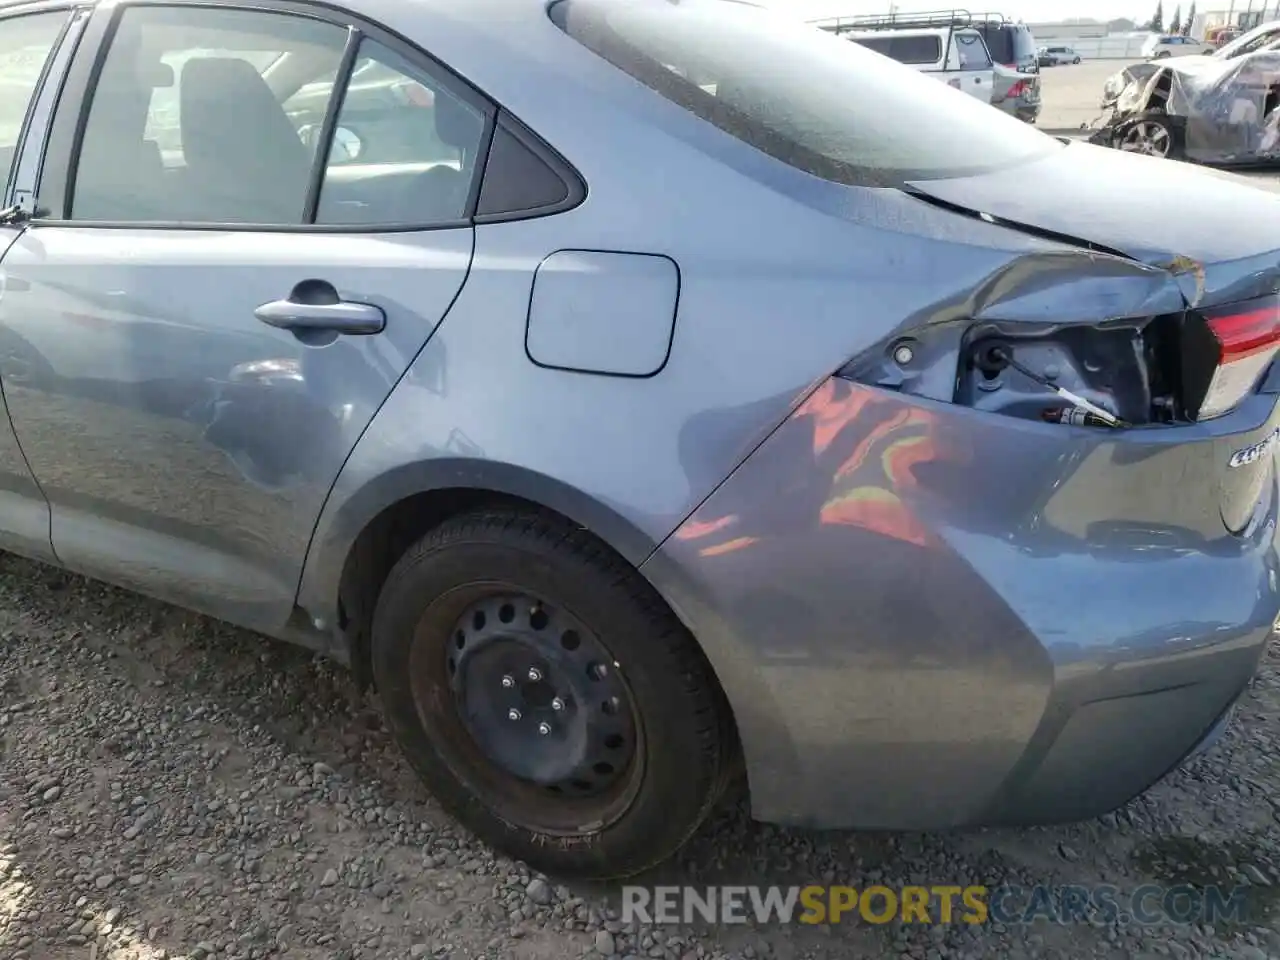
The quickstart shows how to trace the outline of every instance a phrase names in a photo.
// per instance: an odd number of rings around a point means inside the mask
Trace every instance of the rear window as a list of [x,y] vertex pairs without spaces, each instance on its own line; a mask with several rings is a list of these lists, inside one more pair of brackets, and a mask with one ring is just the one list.
[[[1015,55],[1018,61],[1036,58],[1036,42],[1034,36],[1029,28],[1023,25],[1015,25],[1008,30],[1012,38]],[[1065,52],[1070,52],[1070,48],[1063,48]]]
[[920,65],[938,63],[942,58],[941,39],[935,35],[911,36],[886,35],[871,37],[859,37],[851,41],[905,64]]
[[1012,30],[1006,30],[999,25],[989,24],[978,28],[985,40],[992,59],[997,63],[1008,64],[1013,64],[1016,60],[1012,35]]
[[811,175],[842,184],[896,186],[905,181],[965,176],[1015,165],[1064,148],[1063,144],[977,99],[853,43],[779,13],[729,0],[558,0],[550,8],[551,19],[572,38],[668,100],[753,147]]
[[[1036,44],[1030,29],[1024,25],[987,23],[977,27],[984,37],[991,56],[995,62],[1007,65],[1012,65],[1034,59],[1037,54]],[[1062,48],[1054,48],[1054,52],[1059,52]]]

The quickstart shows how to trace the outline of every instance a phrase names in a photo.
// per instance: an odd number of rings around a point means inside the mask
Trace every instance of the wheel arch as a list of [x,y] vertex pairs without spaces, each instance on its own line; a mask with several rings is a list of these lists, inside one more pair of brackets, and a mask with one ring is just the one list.
[[517,465],[464,458],[443,458],[402,465],[368,480],[336,504],[329,504],[318,528],[299,584],[298,605],[312,619],[335,629],[345,640],[342,650],[362,683],[368,680],[361,627],[371,612],[366,608],[395,561],[413,541],[451,517],[480,507],[505,504],[553,513],[591,532],[638,571],[661,542],[606,502],[557,479]]

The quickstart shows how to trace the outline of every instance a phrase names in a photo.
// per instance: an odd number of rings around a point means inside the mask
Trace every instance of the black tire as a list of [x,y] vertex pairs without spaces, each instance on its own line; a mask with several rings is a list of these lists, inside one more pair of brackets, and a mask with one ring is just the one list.
[[1080,64],[1082,59],[1078,56],[1073,59],[1072,63],[1076,65]]
[[[555,517],[512,509],[491,509],[454,518],[428,533],[399,560],[386,581],[376,606],[371,639],[372,671],[390,727],[407,758],[449,813],[492,847],[547,874],[584,879],[616,879],[634,875],[669,858],[691,837],[732,782],[736,745],[728,706],[707,662],[689,633],[636,571],[588,533]],[[634,750],[618,780],[626,786],[598,801],[547,793],[560,787],[533,784],[491,760],[469,728],[455,690],[476,675],[454,663],[454,647],[471,638],[456,626],[487,595],[506,596],[513,593],[537,599],[513,629],[528,630],[543,608],[580,625],[615,660],[609,683],[624,683],[635,723]],[[588,716],[590,692],[573,708]],[[512,736],[495,723],[493,737]]]

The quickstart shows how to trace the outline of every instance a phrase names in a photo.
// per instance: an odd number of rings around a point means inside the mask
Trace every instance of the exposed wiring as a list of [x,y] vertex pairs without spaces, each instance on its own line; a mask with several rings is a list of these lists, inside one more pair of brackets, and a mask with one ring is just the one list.
[[1120,419],[1110,412],[1085,398],[1075,394],[1065,388],[1055,384],[1045,376],[1030,369],[1017,361],[1007,349],[998,345],[989,352],[991,357],[1007,364],[1029,379],[1044,387],[1075,407],[1085,411],[1112,427],[1119,427],[1124,425]]

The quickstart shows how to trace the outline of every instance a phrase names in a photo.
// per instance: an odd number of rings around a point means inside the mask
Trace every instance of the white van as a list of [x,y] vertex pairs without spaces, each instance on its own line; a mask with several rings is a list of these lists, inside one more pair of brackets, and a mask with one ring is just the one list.
[[984,39],[975,28],[941,28],[840,30],[840,36],[937,78],[987,103],[992,103],[995,73],[994,66]]

